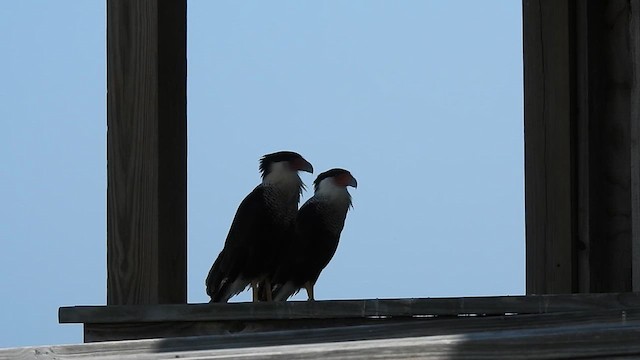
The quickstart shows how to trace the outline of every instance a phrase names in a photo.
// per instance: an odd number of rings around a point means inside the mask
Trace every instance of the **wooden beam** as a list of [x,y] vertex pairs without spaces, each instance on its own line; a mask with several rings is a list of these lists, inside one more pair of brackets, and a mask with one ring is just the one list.
[[632,291],[640,291],[640,0],[631,0],[629,3],[630,9],[629,40],[632,71],[630,103],[631,129],[631,179],[632,215],[631,219],[632,227]]
[[107,151],[108,173],[107,206],[107,303],[111,305],[186,303],[186,42],[186,0],[107,0]]
[[241,358],[264,359],[287,359],[291,358],[310,359],[367,359],[384,357],[389,359],[428,358],[475,358],[498,359],[528,358],[545,359],[568,358],[637,358],[640,354],[640,312],[637,308],[624,311],[614,310],[586,311],[574,313],[485,317],[462,317],[446,319],[433,318],[393,324],[382,321],[378,324],[359,326],[250,333],[98,343],[78,345],[45,346],[15,349],[0,349],[0,358],[15,359],[76,359],[93,358],[103,355],[110,358],[127,359],[237,359]]
[[622,309],[632,307],[640,307],[640,293],[610,293],[606,294],[580,294],[525,296],[502,296],[447,298],[371,299],[359,300],[342,300],[251,303],[162,305],[150,306],[83,306],[63,307],[59,309],[59,323],[122,323],[172,321],[198,321],[202,320],[219,321],[245,320],[304,319],[321,319],[383,317],[444,316],[455,316],[468,314],[483,315],[502,315],[506,313],[538,313],[583,311],[601,309]]
[[526,286],[528,294],[569,293],[576,291],[576,279],[575,242],[576,238],[575,215],[574,170],[573,105],[573,78],[572,27],[572,9],[570,0],[523,0],[524,83],[525,177],[526,228]]
[[594,292],[607,292],[628,291],[632,290],[632,264],[631,219],[632,213],[631,170],[634,165],[631,161],[631,125],[630,100],[631,68],[629,46],[629,14],[628,2],[624,0],[586,2],[586,28],[577,35],[587,43],[587,51],[578,61],[586,63],[584,77],[586,81],[578,87],[579,96],[584,98],[588,105],[582,112],[587,119],[586,123],[588,134],[588,185],[588,197],[581,200],[589,203],[589,221],[582,224],[590,232],[587,250],[589,258],[589,291]]
[[280,334],[294,335],[297,331],[298,338],[290,339],[291,343],[301,344],[329,340],[351,341],[360,339],[409,337],[414,336],[464,334],[494,330],[542,330],[559,326],[606,323],[628,324],[633,321],[640,326],[640,312],[637,308],[625,310],[607,310],[560,313],[488,316],[448,316],[425,318],[406,317],[386,318],[280,320],[217,322],[213,321],[191,322],[163,322],[124,324],[87,324],[85,331],[85,342],[98,342],[116,340],[125,340],[140,339],[140,334],[147,338],[171,338],[193,336],[222,335],[207,344],[214,347],[214,341],[221,347],[237,345],[238,338],[252,339],[254,347],[266,339],[280,338]]
[[527,240],[527,294],[582,292],[623,292],[640,289],[640,165],[638,79],[640,64],[638,46],[639,38],[637,1],[524,0],[525,148],[525,164]]
[[589,292],[591,287],[590,251],[591,233],[590,222],[591,210],[589,198],[590,188],[590,161],[589,100],[590,96],[589,89],[589,67],[588,54],[591,48],[589,44],[588,29],[589,25],[588,16],[590,10],[588,1],[576,1],[576,38],[575,42],[576,52],[576,59],[583,59],[576,61],[576,117],[575,121],[576,129],[576,169],[575,174],[579,181],[575,184],[577,197],[576,202],[577,232],[578,240],[576,257],[578,277],[577,282],[578,292]]
[[401,322],[440,318],[475,317],[574,312],[580,311],[590,313],[601,310],[625,310],[640,308],[640,294],[635,293],[619,294],[590,294],[450,298],[345,300],[330,301],[211,304],[197,304],[138,306],[85,306],[60,308],[59,319],[61,323],[84,323],[85,342],[146,338],[206,335],[265,331],[303,329],[380,324],[392,325]]

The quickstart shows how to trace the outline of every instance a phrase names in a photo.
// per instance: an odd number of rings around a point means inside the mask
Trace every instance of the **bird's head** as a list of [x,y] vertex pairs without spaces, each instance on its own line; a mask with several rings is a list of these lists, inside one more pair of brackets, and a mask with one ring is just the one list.
[[280,151],[265,155],[260,160],[260,164],[259,168],[264,182],[277,182],[282,179],[294,176],[298,178],[297,172],[302,171],[313,173],[313,166],[299,154],[295,152],[287,151]]
[[358,182],[354,176],[348,171],[344,169],[340,169],[336,168],[336,169],[327,170],[319,175],[313,183],[314,188],[316,193],[328,193],[339,190],[346,191],[347,186],[358,187]]

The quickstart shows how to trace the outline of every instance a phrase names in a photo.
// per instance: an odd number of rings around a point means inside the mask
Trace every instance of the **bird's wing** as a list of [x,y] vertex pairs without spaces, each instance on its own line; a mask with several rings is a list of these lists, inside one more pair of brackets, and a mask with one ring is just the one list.
[[335,222],[339,216],[333,216],[333,209],[320,202],[308,202],[300,209],[296,225],[296,241],[302,249],[307,255],[304,259],[298,258],[297,262],[304,265],[306,271],[303,273],[313,275],[313,278],[305,279],[305,281],[315,281],[318,275],[326,266],[332,258],[337,248],[342,228],[343,227]]
[[[245,288],[249,280],[240,278],[256,255],[256,242],[260,240],[262,236],[272,231],[273,221],[265,200],[263,186],[258,186],[242,201],[238,208],[225,241],[224,247],[212,267],[206,281],[207,293],[215,301],[226,300]],[[235,283],[238,279],[245,284]]]
[[335,231],[333,227],[327,224],[326,208],[316,201],[307,201],[299,210],[296,221],[295,235],[283,257],[274,277],[274,299],[284,300],[294,295],[308,282],[315,283],[320,273],[332,258],[337,248],[340,233]]

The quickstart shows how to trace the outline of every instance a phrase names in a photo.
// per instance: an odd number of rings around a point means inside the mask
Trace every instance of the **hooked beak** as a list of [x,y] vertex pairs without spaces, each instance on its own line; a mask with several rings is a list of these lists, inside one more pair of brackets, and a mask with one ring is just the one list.
[[309,173],[313,173],[313,168],[312,164],[303,158],[302,157],[296,161],[296,167],[298,171],[304,171]]
[[356,181],[355,177],[351,176],[351,178],[349,182],[346,184],[349,186],[353,186],[351,187],[357,188],[357,179]]

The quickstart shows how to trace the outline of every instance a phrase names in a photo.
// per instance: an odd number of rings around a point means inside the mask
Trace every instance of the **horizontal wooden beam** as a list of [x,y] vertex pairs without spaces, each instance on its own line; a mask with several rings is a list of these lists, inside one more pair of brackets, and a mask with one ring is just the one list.
[[120,323],[178,321],[205,321],[311,319],[361,318],[370,317],[410,317],[435,315],[440,316],[457,316],[463,314],[499,315],[508,313],[531,314],[603,309],[619,309],[640,307],[640,293],[621,293],[617,294],[579,294],[557,295],[441,298],[384,299],[283,302],[212,304],[171,304],[148,306],[83,306],[63,307],[59,309],[59,323]]
[[[368,359],[381,354],[390,359],[412,357],[429,358],[476,358],[509,359],[520,357],[544,359],[562,356],[568,358],[587,357],[593,359],[640,355],[640,309],[624,310],[606,310],[559,314],[525,315],[494,317],[464,317],[446,320],[421,320],[417,322],[392,325],[385,324],[353,327],[238,334],[231,336],[207,336],[100,343],[76,345],[36,347],[0,350],[0,358],[23,359],[56,360],[93,358],[99,354],[107,354],[111,357],[121,359],[205,359],[209,358],[224,359],[250,358],[261,359],[315,358],[332,359]],[[448,335],[440,335],[429,323],[438,325]]]

